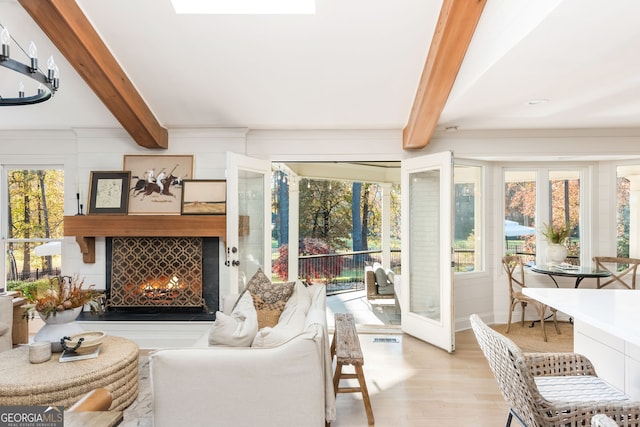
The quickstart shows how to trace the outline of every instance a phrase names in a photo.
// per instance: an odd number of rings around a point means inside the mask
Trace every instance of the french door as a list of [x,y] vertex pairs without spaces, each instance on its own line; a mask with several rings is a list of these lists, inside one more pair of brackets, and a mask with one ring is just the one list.
[[228,282],[229,289],[225,290],[221,289],[222,294],[236,293],[243,289],[246,283],[260,267],[269,278],[271,273],[270,230],[271,219],[270,200],[270,183],[271,165],[269,160],[253,158],[234,153],[227,153],[227,219],[226,260],[225,264],[229,267],[229,278]]
[[418,338],[450,352],[454,351],[455,347],[453,296],[452,239],[453,160],[451,152],[445,152],[403,160],[401,176],[402,188],[402,250],[401,301],[402,311],[401,326],[403,331]]

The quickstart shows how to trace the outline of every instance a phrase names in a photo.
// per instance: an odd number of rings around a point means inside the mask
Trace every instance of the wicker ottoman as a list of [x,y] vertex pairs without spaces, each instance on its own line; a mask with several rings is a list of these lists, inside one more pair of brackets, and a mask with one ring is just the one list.
[[100,355],[96,358],[60,363],[59,359],[60,353],[54,353],[48,362],[33,364],[29,363],[28,347],[24,346],[0,353],[0,406],[25,405],[45,405],[69,407],[94,388],[104,387],[111,391],[114,399],[110,410],[124,410],[136,399],[138,392],[138,356],[139,350],[137,344],[121,337],[107,336],[100,348]]

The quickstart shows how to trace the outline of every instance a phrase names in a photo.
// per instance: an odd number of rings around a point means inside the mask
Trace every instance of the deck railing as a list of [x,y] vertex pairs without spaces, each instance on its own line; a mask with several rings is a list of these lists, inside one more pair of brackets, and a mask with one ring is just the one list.
[[[382,250],[368,250],[343,253],[308,255],[299,256],[298,266],[299,276],[302,280],[308,279],[312,282],[324,282],[327,287],[327,294],[331,294],[348,291],[364,290],[364,266],[372,266],[375,262],[382,263]],[[391,250],[390,268],[399,274],[401,269],[400,250]]]

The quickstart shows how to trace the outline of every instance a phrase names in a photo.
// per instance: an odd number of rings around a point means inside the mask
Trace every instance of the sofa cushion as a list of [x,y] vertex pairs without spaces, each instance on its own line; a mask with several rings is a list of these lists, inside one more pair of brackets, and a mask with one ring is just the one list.
[[266,327],[272,327],[276,325],[285,307],[286,302],[292,295],[295,283],[294,282],[284,283],[272,283],[260,267],[249,281],[241,296],[247,293],[250,294],[257,314],[259,329]]
[[386,269],[387,279],[390,284],[394,284],[395,282],[395,273],[390,269]]
[[0,322],[0,336],[5,334],[6,333],[11,329],[11,325],[8,324],[4,322]]
[[250,346],[258,330],[258,325],[257,314],[250,294],[245,292],[238,300],[230,316],[220,311],[216,312],[216,319],[209,332],[209,345],[242,346],[246,347]]
[[387,273],[384,268],[381,265],[379,268],[375,269],[375,272],[376,282],[379,287],[385,287],[391,284],[388,279]]
[[255,348],[270,348],[277,347],[286,343],[303,333],[304,319],[302,319],[302,324],[279,324],[272,328],[268,327],[263,328],[258,331],[253,341],[251,346]]

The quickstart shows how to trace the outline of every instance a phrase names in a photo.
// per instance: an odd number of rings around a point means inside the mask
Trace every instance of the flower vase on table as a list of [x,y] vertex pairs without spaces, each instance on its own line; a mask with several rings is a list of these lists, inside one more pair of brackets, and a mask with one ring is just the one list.
[[558,264],[562,263],[566,259],[568,252],[567,248],[561,244],[550,244],[547,248],[547,256],[549,263],[554,264]]
[[60,341],[64,336],[69,336],[83,332],[79,324],[75,321],[85,305],[89,306],[91,313],[100,312],[102,308],[101,302],[104,295],[102,291],[95,290],[93,285],[83,289],[84,281],[72,276],[57,276],[50,279],[48,289],[31,297],[31,309],[36,310],[45,324],[37,333],[34,338],[34,342],[47,341],[52,342],[52,352],[62,352],[62,346]]
[[567,256],[568,250],[564,243],[568,240],[571,233],[571,229],[568,224],[560,225],[556,225],[552,224],[546,225],[545,223],[541,234],[545,237],[549,244],[546,251],[547,263],[551,265],[555,264],[559,264],[563,262]]
[[59,312],[54,315],[47,316],[39,312],[40,317],[45,323],[42,328],[38,331],[34,337],[34,342],[49,341],[52,346],[52,352],[62,352],[62,347],[60,341],[63,337],[80,333],[84,331],[82,327],[75,321],[82,310],[82,306]]

